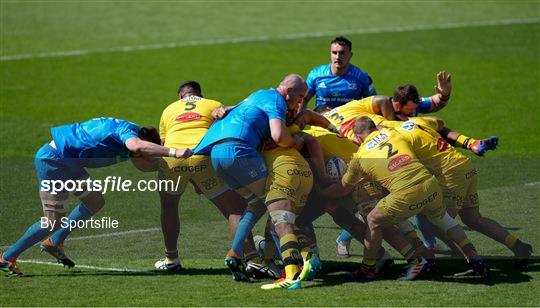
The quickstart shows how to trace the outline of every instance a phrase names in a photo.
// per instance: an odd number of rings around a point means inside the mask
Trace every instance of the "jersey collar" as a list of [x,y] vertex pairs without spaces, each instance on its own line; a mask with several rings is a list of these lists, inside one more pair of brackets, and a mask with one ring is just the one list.
[[197,100],[201,100],[204,98],[194,95],[190,95],[192,96],[185,97],[180,100],[185,101],[190,101]]

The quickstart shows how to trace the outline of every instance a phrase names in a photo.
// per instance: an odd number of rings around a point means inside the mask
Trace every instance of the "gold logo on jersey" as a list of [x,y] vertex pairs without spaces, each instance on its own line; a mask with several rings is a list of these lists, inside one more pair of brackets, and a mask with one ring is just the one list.
[[411,163],[412,161],[412,157],[407,154],[402,154],[392,159],[388,165],[388,170],[391,171],[395,171]]
[[202,117],[200,114],[193,112],[185,112],[178,116],[175,120],[178,122],[184,123],[185,122],[189,122],[193,121],[198,120]]

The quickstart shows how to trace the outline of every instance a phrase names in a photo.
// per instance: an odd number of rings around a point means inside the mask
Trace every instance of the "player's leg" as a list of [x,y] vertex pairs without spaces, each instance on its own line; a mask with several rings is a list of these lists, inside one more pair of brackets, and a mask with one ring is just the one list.
[[458,132],[454,131],[447,127],[443,127],[439,132],[443,138],[444,138],[452,145],[456,147],[460,147],[469,150],[477,155],[482,156],[489,150],[495,150],[497,146],[499,141],[499,137],[493,136],[483,139],[478,140],[464,135]]
[[[248,206],[247,201],[238,194],[238,193],[227,188],[227,189],[222,192],[218,192],[218,196],[206,195],[210,200],[220,211],[228,221],[229,225],[229,236],[231,240],[235,235],[243,214]],[[246,237],[243,244],[244,246],[244,257],[246,261],[252,260],[257,258],[257,254],[251,231]]]
[[180,194],[172,194],[168,192],[161,191],[159,192],[161,209],[160,216],[161,229],[163,236],[165,248],[165,258],[159,260],[153,265],[158,269],[170,271],[176,271],[182,268],[179,260],[178,245],[178,241],[180,230],[179,207],[179,203],[181,196]]
[[261,193],[259,189],[261,185],[266,185],[266,178],[263,178],[251,183],[245,188],[240,188],[235,191],[241,195],[247,204],[246,210],[242,214],[237,226],[232,242],[231,249],[228,254],[235,257],[240,258],[244,255],[244,243],[246,239],[251,236],[251,232],[254,226],[264,214],[266,211],[266,207],[263,202],[264,193],[260,198],[253,191]]
[[[325,200],[324,205],[325,210],[333,219],[336,224],[348,232],[358,241],[363,245],[367,227],[364,222],[365,220],[360,214],[359,216],[354,214],[344,207],[332,200]],[[382,271],[393,263],[391,256],[381,246],[377,260],[376,271]],[[365,211],[364,206],[369,207],[371,210],[378,201],[368,201],[358,205],[359,211]],[[367,217],[370,210],[365,212]],[[373,206],[368,205],[373,203]]]
[[60,226],[61,222],[61,218],[65,216],[66,211],[66,207],[68,203],[68,194],[64,193],[50,194],[51,193],[40,192],[40,196],[42,201],[44,216],[37,221],[33,223],[17,241],[0,254],[0,269],[6,272],[10,275],[20,277],[24,276],[15,263],[18,257],[26,250],[42,240]]
[[0,269],[17,276],[22,275],[14,263],[20,254],[33,245],[40,241],[60,226],[61,222],[61,218],[65,216],[68,199],[68,193],[61,187],[56,187],[52,181],[64,181],[70,178],[67,172],[70,166],[65,163],[54,148],[49,143],[40,148],[36,154],[34,162],[38,180],[38,185],[40,192],[40,197],[44,213],[44,217],[32,224],[21,237],[0,256]]
[[224,261],[231,271],[235,280],[244,281],[250,281],[248,276],[245,270],[245,266],[242,259],[243,253],[243,243],[257,221],[263,215],[266,210],[263,200],[265,190],[267,171],[265,163],[259,153],[239,141],[229,141],[215,145],[212,149],[211,156],[211,163],[218,176],[232,189],[237,191],[247,202],[248,206],[239,222],[231,247]]
[[[197,190],[213,203],[229,222],[229,235],[232,240],[235,234],[242,215],[248,206],[246,200],[240,195],[228,187],[217,175],[212,167],[210,158],[205,156],[192,156],[190,162],[191,178],[191,182]],[[247,252],[245,255],[247,256],[246,260],[251,259],[257,256],[252,234],[250,232],[243,241]],[[242,258],[244,255],[240,255]]]
[[519,269],[527,269],[528,259],[532,253],[532,246],[529,244],[522,241],[518,238],[510,233],[497,222],[489,218],[482,216],[479,210],[479,207],[475,206],[476,207],[467,207],[460,210],[459,213],[460,217],[464,224],[470,228],[483,234],[503,244],[515,254],[516,262],[515,266]]
[[[296,216],[295,209],[290,200],[282,199],[271,201],[267,206],[268,210],[276,231],[280,239],[280,248],[282,256],[285,273],[285,281],[295,281],[299,279],[303,263],[302,257],[300,253],[300,247],[298,242],[298,238],[294,231],[294,224]],[[264,285],[263,290],[267,286],[273,286],[271,285]]]
[[412,219],[412,220],[418,229],[421,233],[423,238],[424,244],[426,247],[434,249],[436,243],[436,239],[429,221],[424,215],[415,215]]
[[469,269],[462,274],[473,274],[485,277],[489,274],[489,269],[480,256],[472,243],[468,238],[462,228],[446,211],[443,205],[442,191],[437,181],[433,177],[433,180],[424,182],[424,190],[428,193],[433,192],[423,207],[422,211],[436,227],[442,229],[451,240],[458,244],[469,264]]
[[43,251],[48,253],[57,259],[57,262],[69,267],[75,266],[74,262],[67,257],[64,252],[64,240],[76,229],[80,221],[85,221],[91,217],[96,213],[104,206],[105,202],[101,192],[93,192],[85,191],[79,197],[80,203],[70,212],[65,221],[51,236],[41,243],[40,247]]
[[[308,163],[301,157],[292,158],[294,157],[284,155],[269,161],[268,164],[272,166],[269,172],[266,201],[268,212],[280,241],[280,248],[285,274],[284,280],[271,284],[262,286],[263,289],[271,288],[301,288],[300,283],[308,278],[311,271],[311,254],[309,254],[309,246],[306,234],[298,234],[294,231],[301,230],[295,226],[296,216],[300,213],[306,202],[313,186],[313,177]],[[302,258],[300,240],[303,240],[305,251],[305,260]],[[298,171],[291,174],[291,170]]]
[[479,200],[477,191],[478,183],[478,177],[477,172],[471,162],[462,168],[457,169],[452,175],[459,181],[457,185],[453,185],[453,192],[459,201],[456,206],[461,219],[465,225],[472,229],[481,233],[505,245],[515,254],[517,267],[523,269],[527,267],[528,259],[532,252],[532,246],[523,242],[510,233],[497,222],[489,218],[482,216],[479,209]]
[[350,256],[350,245],[353,238],[352,234],[347,231],[343,229],[342,229],[339,234],[335,241],[336,243],[336,256],[340,258],[349,258]]
[[364,244],[364,255],[362,261],[360,270],[355,272],[354,278],[369,281],[375,279],[376,264],[380,249],[382,245],[384,221],[386,216],[380,211],[378,207],[376,207],[367,215],[368,230],[365,235]]

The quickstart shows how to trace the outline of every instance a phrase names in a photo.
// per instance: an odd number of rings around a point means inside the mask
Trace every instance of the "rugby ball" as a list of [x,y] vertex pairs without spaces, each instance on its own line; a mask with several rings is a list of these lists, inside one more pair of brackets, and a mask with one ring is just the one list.
[[327,160],[326,165],[327,174],[332,178],[332,179],[337,181],[341,180],[341,179],[345,173],[347,168],[347,166],[346,162],[342,159],[338,157],[331,157]]

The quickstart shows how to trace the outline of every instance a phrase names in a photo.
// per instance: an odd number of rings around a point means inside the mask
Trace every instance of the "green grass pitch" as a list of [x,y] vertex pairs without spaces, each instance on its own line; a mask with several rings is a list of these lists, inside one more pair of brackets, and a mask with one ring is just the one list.
[[[501,136],[500,148],[483,158],[472,158],[480,171],[481,211],[540,250],[540,107],[540,1],[480,1],[466,2],[390,1],[386,2],[320,1],[244,1],[120,2],[14,1],[0,0],[0,164],[0,245],[7,245],[16,240],[41,213],[32,156],[50,137],[49,127],[101,116],[113,116],[156,127],[163,108],[174,100],[178,83],[191,78],[201,82],[205,96],[233,105],[255,90],[275,86],[284,75],[293,71],[305,76],[312,67],[328,62],[328,41],[343,32],[353,41],[353,63],[371,74],[379,93],[390,95],[397,84],[414,83],[426,95],[432,94],[436,71],[445,70],[453,74],[454,90],[450,104],[440,114],[450,127],[476,137]],[[528,272],[515,272],[512,268],[507,248],[474,232],[467,231],[482,255],[488,256],[493,272],[488,282],[471,279],[455,280],[450,274],[465,267],[464,261],[440,261],[441,269],[431,280],[401,282],[394,280],[400,266],[374,283],[364,284],[347,280],[344,272],[358,267],[362,250],[358,242],[352,245],[354,256],[346,261],[334,258],[334,240],[339,230],[327,216],[315,221],[324,268],[317,280],[304,284],[303,290],[287,292],[263,292],[257,284],[234,283],[222,261],[229,244],[226,234],[226,222],[209,202],[188,189],[181,202],[181,236],[179,242],[184,272],[174,275],[155,275],[153,263],[163,255],[163,247],[159,226],[159,205],[156,193],[107,193],[107,205],[97,217],[109,216],[121,222],[117,230],[76,230],[66,244],[66,251],[80,266],[70,270],[48,264],[23,261],[53,262],[34,247],[21,256],[21,268],[34,277],[19,279],[0,277],[0,306],[170,306],[174,305],[229,306],[540,306],[540,260],[534,259]],[[152,174],[140,175],[128,163],[101,170],[90,171],[93,177],[102,179],[108,174],[136,178],[154,178]],[[181,46],[124,52],[111,50],[127,46],[148,46],[178,42]],[[83,237],[136,230],[141,232],[113,236]],[[91,53],[73,56],[56,52],[74,50]],[[27,55],[24,59],[8,60],[13,55]],[[56,56],[34,57],[51,51]],[[129,273],[113,269],[132,269]]]

